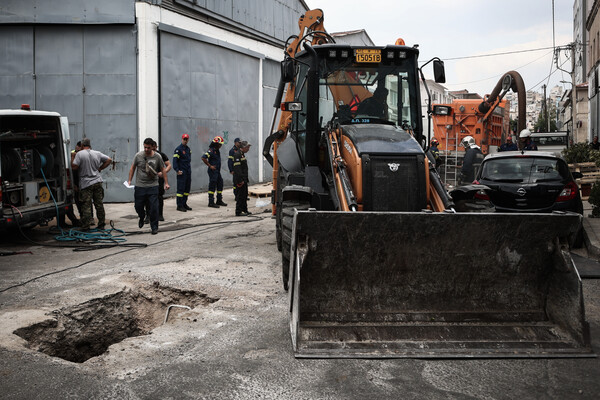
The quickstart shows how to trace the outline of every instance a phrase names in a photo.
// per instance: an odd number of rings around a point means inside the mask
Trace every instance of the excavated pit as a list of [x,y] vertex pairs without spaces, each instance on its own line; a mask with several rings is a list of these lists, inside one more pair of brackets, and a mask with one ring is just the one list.
[[[94,299],[77,305],[52,311],[54,318],[26,327],[17,329],[13,333],[28,341],[28,347],[54,357],[58,357],[68,361],[80,363],[102,354],[112,345],[130,337],[135,337],[149,334],[156,327],[164,323],[169,306],[178,305],[190,307],[205,306],[218,300],[194,291],[165,287],[156,283],[149,287],[132,289],[127,288],[117,293]],[[188,310],[178,307],[171,307],[169,311],[169,320],[175,318],[177,314]]]

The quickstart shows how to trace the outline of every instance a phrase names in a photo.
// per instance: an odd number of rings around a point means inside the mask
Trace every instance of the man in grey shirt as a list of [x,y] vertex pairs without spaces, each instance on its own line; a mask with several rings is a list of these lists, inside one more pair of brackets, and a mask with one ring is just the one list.
[[164,189],[168,191],[169,187],[165,164],[161,156],[153,150],[153,145],[154,141],[150,138],[144,139],[144,150],[135,155],[129,172],[128,183],[130,186],[135,172],[136,178],[134,193],[134,206],[139,218],[139,227],[142,228],[144,224],[146,203],[149,207],[150,221],[152,234],[158,233],[158,220],[159,216],[158,203],[158,197],[159,193],[158,186],[158,172],[162,172],[164,180]]
[[78,151],[71,164],[72,169],[79,171],[79,177],[80,199],[82,204],[81,227],[82,230],[89,230],[92,221],[91,208],[93,203],[95,207],[98,220],[97,229],[104,229],[105,225],[105,211],[103,205],[104,190],[102,185],[103,181],[100,171],[108,167],[111,163],[112,159],[99,151],[91,150],[90,138],[84,138],[81,142],[82,150]]

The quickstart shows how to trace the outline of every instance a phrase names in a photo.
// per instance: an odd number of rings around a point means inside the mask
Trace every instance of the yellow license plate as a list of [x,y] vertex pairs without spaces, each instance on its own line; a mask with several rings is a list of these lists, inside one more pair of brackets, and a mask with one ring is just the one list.
[[381,62],[381,51],[378,49],[356,49],[356,62],[361,63],[377,63]]

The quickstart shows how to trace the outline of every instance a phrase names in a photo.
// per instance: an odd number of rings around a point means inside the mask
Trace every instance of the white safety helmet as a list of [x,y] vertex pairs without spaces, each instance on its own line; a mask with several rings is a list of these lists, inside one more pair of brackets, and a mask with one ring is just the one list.
[[519,137],[522,138],[526,138],[530,137],[531,133],[528,129],[524,129],[520,132]]
[[460,145],[464,147],[465,149],[469,148],[473,145],[475,145],[475,141],[473,137],[471,136],[465,136],[461,142]]

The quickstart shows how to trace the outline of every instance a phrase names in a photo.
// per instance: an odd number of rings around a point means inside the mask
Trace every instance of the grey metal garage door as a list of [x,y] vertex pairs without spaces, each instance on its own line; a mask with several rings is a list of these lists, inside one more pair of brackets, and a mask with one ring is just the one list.
[[[258,143],[259,77],[259,59],[227,48],[167,32],[160,31],[160,140],[162,151],[171,157],[175,148],[179,144],[182,133],[189,133],[192,152],[192,191],[206,190],[208,186],[208,177],[205,166],[200,159],[214,136],[220,135],[224,137],[226,142],[221,151],[222,165],[222,175],[226,185],[231,185],[232,180],[227,168],[227,157],[235,136],[251,140],[255,146],[249,154],[250,180],[256,182],[258,178],[257,160],[259,149]],[[169,192],[175,193],[175,183]]]
[[126,179],[129,166],[137,148],[136,87],[136,36],[132,25],[101,25],[97,26],[46,25],[42,26],[0,26],[0,108],[17,108],[23,103],[30,103],[34,109],[55,111],[69,118],[72,144],[85,136],[92,139],[92,147],[107,154],[115,161],[114,168],[109,168],[102,174],[107,182],[105,201],[131,201],[132,194],[124,190],[121,182]]

